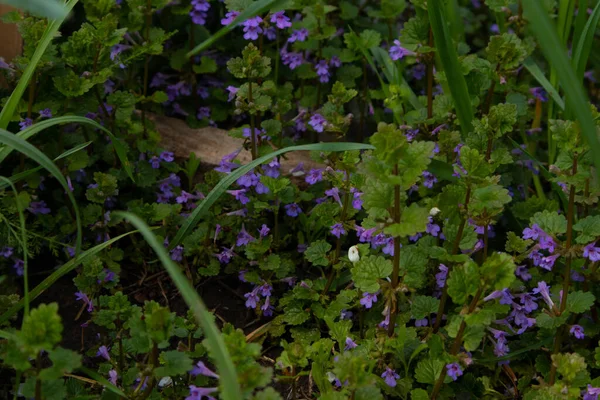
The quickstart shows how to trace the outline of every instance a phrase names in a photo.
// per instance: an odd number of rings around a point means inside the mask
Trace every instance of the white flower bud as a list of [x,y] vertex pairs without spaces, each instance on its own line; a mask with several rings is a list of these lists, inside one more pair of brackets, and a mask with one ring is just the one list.
[[431,217],[432,216],[435,216],[441,212],[442,211],[438,208],[436,207],[432,207],[434,208],[431,208],[429,213]]
[[348,257],[351,262],[354,263],[358,262],[360,258],[359,253],[358,247],[356,245],[351,247],[350,247],[348,251]]

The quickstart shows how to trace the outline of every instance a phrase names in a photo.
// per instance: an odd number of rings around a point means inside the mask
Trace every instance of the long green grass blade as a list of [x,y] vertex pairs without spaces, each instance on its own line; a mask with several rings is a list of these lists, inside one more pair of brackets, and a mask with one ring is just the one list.
[[[65,263],[44,280],[29,293],[30,301],[33,301],[59,279],[70,272],[88,258],[97,254],[101,251],[118,241],[138,231],[130,231],[107,241],[83,252]],[[24,307],[24,299],[22,299],[6,311],[0,316],[0,325],[5,323]]]
[[559,93],[545,76],[543,72],[539,66],[535,62],[532,58],[527,58],[523,63],[523,65],[551,97],[558,106],[563,110],[565,109],[565,104]]
[[572,111],[580,125],[582,133],[590,148],[596,169],[596,173],[600,173],[600,144],[596,131],[596,127],[591,114],[589,102],[580,81],[578,80],[567,55],[566,48],[562,44],[549,17],[540,2],[534,1],[526,1],[522,3],[532,30],[546,58],[556,68],[557,74],[564,92],[568,108]]
[[[36,67],[49,45],[56,35],[61,25],[68,14],[79,0],[69,0],[64,7],[65,15],[61,18],[50,20],[48,25],[32,57],[23,74],[4,107],[0,112],[0,129],[6,129],[12,118],[20,100],[28,85],[30,80],[34,74]],[[16,1],[21,2],[21,0]]]
[[[594,37],[597,26],[600,19],[600,1],[594,9],[586,24],[580,36],[574,51],[572,59],[577,78],[581,83],[583,79],[586,67],[591,51]],[[580,10],[580,14],[586,15],[587,11],[586,9]]]
[[206,337],[207,341],[214,356],[216,365],[220,375],[223,400],[237,400],[242,399],[241,391],[238,383],[236,370],[219,330],[213,321],[213,316],[208,310],[192,285],[181,271],[179,266],[172,261],[162,242],[157,239],[145,222],[135,215],[127,212],[115,212],[114,215],[128,220],[142,235],[155,252],[177,287],[186,303],[192,310]]
[[[38,122],[17,133],[16,135],[24,140],[27,140],[42,131],[56,125],[71,123],[78,123],[90,125],[95,128],[99,129],[108,134],[114,147],[115,151],[128,175],[132,181],[134,181],[131,166],[128,160],[125,147],[123,145],[110,131],[95,121],[85,117],[75,116],[62,116]],[[0,165],[13,150],[12,148],[6,147],[0,151]]]
[[28,257],[27,238],[27,234],[24,214],[24,210],[20,202],[17,189],[9,179],[3,176],[0,176],[0,180],[11,187],[15,197],[15,201],[19,216],[19,220],[21,233],[21,247],[22,249],[24,266],[23,267],[24,289],[24,314],[26,317],[29,313],[29,292],[28,269]]
[[12,6],[39,16],[54,19],[64,19],[68,14],[63,3],[57,0],[0,0],[0,3],[7,4]]
[[78,254],[81,250],[82,236],[82,231],[80,215],[78,206],[66,180],[58,168],[50,159],[34,146],[6,130],[0,129],[0,143],[7,145],[37,162],[41,166],[52,174],[59,182],[63,187],[67,194],[72,204],[75,215],[77,228],[76,251]]
[[587,21],[587,16],[588,0],[579,0],[577,5],[578,13],[575,19],[575,23],[573,36],[572,43],[574,44],[578,43],[582,33]]
[[233,22],[219,30],[186,54],[186,58],[189,58],[203,51],[238,26],[244,21],[255,16],[263,13],[272,8],[279,8],[288,0],[260,0],[253,3],[237,16]]
[[454,102],[457,114],[463,133],[467,133],[471,130],[473,117],[473,112],[466,82],[460,68],[457,52],[448,29],[447,24],[448,19],[445,15],[444,0],[429,0],[429,18],[438,54],[447,78],[448,85]]
[[95,371],[85,367],[81,367],[77,369],[91,378],[102,384],[106,389],[123,398],[127,398],[126,394],[122,391],[116,386],[114,385],[104,377]]
[[[10,182],[15,183],[20,181],[26,178],[32,174],[42,169],[43,168],[39,166],[13,175],[9,179]],[[69,156],[89,146],[93,142],[89,142],[83,143],[73,148],[66,151],[54,159],[52,161],[57,161],[64,158]],[[8,187],[8,184],[0,182],[0,190]]]
[[280,155],[293,151],[317,151],[334,152],[373,149],[374,147],[368,144],[352,143],[319,143],[305,145],[293,146],[277,150],[259,158],[237,169],[228,175],[219,182],[194,210],[181,227],[170,244],[170,248],[177,246],[183,239],[197,224],[201,218],[218,199],[237,179],[251,170],[268,161]]
[[17,336],[10,332],[2,330],[0,330],[0,338],[7,340],[15,340]]

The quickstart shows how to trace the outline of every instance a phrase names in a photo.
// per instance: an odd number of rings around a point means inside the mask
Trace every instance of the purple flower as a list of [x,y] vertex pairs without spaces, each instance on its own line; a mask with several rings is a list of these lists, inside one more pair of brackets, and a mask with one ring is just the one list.
[[272,178],[276,178],[280,176],[280,168],[281,166],[277,158],[275,158],[267,164],[262,166],[264,174],[264,175]]
[[561,255],[558,254],[550,256],[544,257],[543,256],[539,262],[539,266],[547,270],[551,271],[556,260],[556,259]]
[[183,246],[179,245],[170,251],[170,258],[174,261],[178,262],[182,261],[183,257],[183,253],[184,249]]
[[24,130],[25,129],[33,124],[33,120],[30,118],[25,118],[19,123],[20,129],[20,130]]
[[106,346],[102,345],[104,346],[100,346],[96,354],[97,357],[101,357],[107,360],[108,361],[110,361],[110,356],[108,352],[109,350]]
[[529,313],[537,309],[538,309],[538,305],[536,302],[536,298],[530,294],[528,293],[524,293],[520,295],[520,301],[523,306],[524,310],[528,313]]
[[18,276],[23,276],[24,274],[24,261],[20,259],[16,259],[14,264],[13,267],[14,268],[17,275]]
[[259,181],[259,177],[253,172],[251,171],[241,176],[236,182],[239,185],[246,188],[250,188],[257,185]]
[[332,66],[337,68],[341,67],[342,63],[339,57],[337,56],[332,56],[329,63]]
[[239,165],[232,162],[237,156],[241,150],[241,149],[226,155],[221,159],[219,167],[215,168],[216,171],[224,173],[229,173],[234,169],[239,167]]
[[529,274],[527,266],[523,265],[520,265],[519,267],[518,265],[515,271],[515,275],[520,278],[524,281],[527,281],[531,279],[532,278],[531,274]]
[[600,247],[595,247],[595,242],[594,242],[585,246],[583,250],[583,256],[591,261],[595,262],[596,261],[600,261]]
[[259,231],[260,238],[264,238],[265,237],[269,234],[270,230],[266,224],[263,224],[260,230]]
[[339,239],[342,235],[346,235],[347,233],[342,224],[340,223],[336,223],[330,227],[330,233]]
[[205,396],[208,400],[212,400],[216,399],[212,396],[210,396],[210,394],[216,392],[217,388],[216,387],[210,388],[206,388],[198,387],[194,385],[189,385],[190,391],[190,395],[184,400],[202,400]]
[[327,197],[332,197],[342,208],[342,203],[339,194],[339,189],[335,187],[332,188],[327,190],[326,189],[325,193]]
[[440,264],[438,268],[439,268],[440,273],[439,271],[435,276],[437,285],[439,288],[443,288],[445,285],[446,280],[448,272],[448,268],[444,264]]
[[593,388],[591,384],[587,384],[587,392],[585,392],[583,396],[583,400],[598,400],[600,393],[600,388],[595,388],[594,386]]
[[47,207],[45,201],[38,201],[36,202],[31,202],[29,207],[26,209],[29,211],[33,214],[35,215],[42,214],[48,214],[52,211]]
[[[430,234],[435,237],[437,237],[438,236],[441,229],[439,225],[431,222],[427,224],[426,229],[426,233]],[[432,220],[431,216],[430,219]]]
[[197,25],[206,25],[207,12],[210,8],[210,3],[206,0],[192,0],[191,5],[192,3],[192,9],[189,14],[192,18],[192,22]]
[[329,82],[329,76],[330,76],[327,62],[324,60],[320,60],[315,66],[315,70],[317,74],[319,77],[320,82],[325,83]]
[[196,115],[198,120],[206,119],[210,118],[211,112],[211,111],[210,107],[204,106],[206,107],[199,107]]
[[359,237],[359,242],[363,243],[367,243],[371,242],[373,238],[373,234],[374,234],[376,230],[375,226],[374,228],[366,229],[359,226],[356,226],[357,234],[358,239]]
[[428,319],[426,318],[422,318],[424,319],[416,320],[415,321],[415,327],[424,327],[428,325]]
[[234,196],[236,200],[240,201],[241,204],[244,205],[250,202],[250,199],[245,195],[246,191],[246,189],[241,189],[237,190],[227,190],[227,194],[228,193]]
[[267,283],[265,283],[256,289],[260,290],[259,291],[261,296],[266,297],[270,297],[271,295],[272,286]]
[[50,108],[46,108],[44,109],[39,111],[39,113],[40,117],[45,118],[52,118],[52,113]]
[[157,169],[160,168],[160,161],[159,157],[153,156],[149,161],[153,169]]
[[297,41],[299,42],[303,42],[307,39],[309,32],[306,28],[302,28],[298,30],[293,30],[288,41],[288,42],[292,43]]
[[386,370],[381,376],[384,380],[387,385],[391,387],[395,387],[397,383],[396,384],[396,380],[400,378],[400,377],[395,371],[390,368],[386,366]]
[[340,315],[340,319],[343,320],[349,320],[352,318],[353,314],[351,311],[345,310],[341,310]]
[[323,180],[323,175],[322,177],[323,170],[321,169],[311,169],[305,178],[306,183],[313,185],[317,183],[318,182]]
[[569,331],[572,335],[578,339],[584,339],[584,328],[579,325],[573,325],[570,329],[570,331]]
[[447,375],[452,378],[453,381],[457,381],[458,377],[463,375],[463,371],[458,363],[452,363],[446,365],[447,371]]
[[275,13],[271,16],[270,22],[276,24],[277,28],[282,29],[288,28],[292,26],[292,24],[290,21],[289,17],[287,17],[284,13],[284,11],[280,11]]
[[228,264],[231,260],[235,254],[234,253],[232,249],[223,248],[223,251],[220,253],[214,254],[221,264]]
[[233,86],[229,86],[225,89],[228,91],[228,102],[230,102],[235,98],[237,93],[239,89]]
[[5,257],[3,258],[8,258],[13,254],[13,250],[14,250],[12,247],[4,246],[0,252],[0,256]]
[[[131,48],[131,46],[122,44],[116,44],[118,45],[114,45],[111,49],[110,55],[110,59],[113,61],[117,61],[117,57],[124,51],[130,48]],[[122,66],[121,64],[121,68],[124,68],[123,64]]]
[[236,246],[240,247],[246,245],[251,242],[255,240],[255,238],[250,235],[245,229],[244,225],[242,225],[242,228],[237,237],[236,242]]
[[184,190],[182,190],[180,195],[176,197],[176,202],[179,204],[187,204],[189,201],[197,198],[198,197],[194,195],[189,193]]
[[328,122],[321,114],[316,113],[311,116],[309,121],[309,125],[311,125],[316,132],[323,132],[324,129]]
[[394,43],[394,45],[390,47],[389,52],[391,58],[395,61],[403,58],[406,56],[410,55],[414,55],[415,53],[402,47],[400,41],[396,39],[393,43]]
[[423,79],[425,77],[426,73],[426,68],[425,64],[419,63],[415,64],[411,72],[414,79],[419,80]]
[[170,162],[174,161],[174,156],[173,152],[167,151],[163,151],[165,152],[160,153],[159,157],[162,161],[166,162]]
[[533,293],[538,294],[540,294],[549,307],[552,308],[554,307],[554,303],[550,297],[550,291],[549,293],[550,287],[543,281],[539,281],[537,287],[533,289]]
[[256,308],[258,303],[260,300],[259,295],[258,297],[257,289],[256,289],[251,292],[246,293],[244,296],[246,299],[245,305],[247,308],[254,309]]
[[159,72],[153,76],[153,77],[150,83],[150,88],[160,87],[166,84],[167,80],[169,77],[169,75]]
[[364,292],[366,293],[363,293],[363,297],[361,298],[360,303],[362,305],[366,308],[368,309],[372,308],[373,303],[376,303],[378,299],[377,298],[377,294],[379,293],[373,293],[373,294]]
[[533,97],[542,102],[547,102],[548,100],[548,96],[545,90],[541,87],[533,87],[535,88],[530,88],[530,93],[531,93]]
[[290,203],[292,204],[285,205],[286,215],[290,216],[291,217],[297,217],[301,212],[302,214],[302,209],[295,203]]
[[281,60],[283,64],[287,66],[292,70],[298,67],[304,63],[304,59],[302,53],[296,52],[288,52],[284,47],[280,52],[281,56]]
[[423,177],[423,185],[427,188],[432,188],[434,184],[438,182],[438,181],[434,174],[433,174],[428,171],[424,171],[422,175]]
[[345,346],[344,350],[350,350],[356,348],[358,345],[349,337],[348,336],[345,340]]
[[240,13],[237,11],[231,11],[226,13],[225,18],[221,19],[221,24],[223,25],[227,25],[231,24],[234,20]]
[[351,192],[352,194],[353,192],[353,197],[352,204],[353,208],[357,210],[361,210],[362,208],[363,202],[361,198],[361,197],[363,193],[352,187]]
[[258,35],[262,33],[263,31],[260,25],[263,21],[261,17],[257,16],[244,21],[242,24],[244,27],[243,29],[244,33],[243,37],[247,40],[258,40]]
[[219,375],[214,372],[207,367],[206,366],[202,361],[198,361],[198,362],[190,372],[190,375],[194,376],[201,375],[214,378],[219,380]]
[[108,373],[109,377],[109,381],[114,385],[117,385],[117,381],[118,377],[117,371],[113,369],[110,369]]

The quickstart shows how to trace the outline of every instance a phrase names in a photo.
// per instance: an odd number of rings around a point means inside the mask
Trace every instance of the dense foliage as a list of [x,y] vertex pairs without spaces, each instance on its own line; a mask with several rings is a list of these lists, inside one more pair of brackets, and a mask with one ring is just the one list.
[[[20,101],[5,90],[2,106],[17,105],[0,134],[3,181],[0,196],[0,322],[1,396],[43,399],[256,399],[310,398],[325,400],[525,398],[529,399],[598,399],[600,392],[600,333],[596,306],[600,245],[599,182],[596,168],[600,114],[583,94],[596,98],[594,67],[600,63],[592,49],[600,7],[595,1],[439,0],[320,0],[256,1],[81,0],[38,61],[38,50],[52,22],[26,13],[9,13],[4,20],[18,25],[25,44],[23,54],[8,63],[0,60],[0,71],[12,90],[32,66],[34,72]],[[215,126],[229,130],[260,163],[244,169],[237,160],[242,148],[202,172],[196,155],[181,160],[160,145],[160,136],[151,119],[155,113],[183,119],[193,128]],[[221,285],[243,302],[252,324],[220,317],[205,322],[203,305],[186,291],[188,280],[201,295],[209,285]],[[310,147],[314,167],[283,168],[277,149],[321,141],[370,143],[366,145],[323,144]],[[43,297],[60,277],[73,290]],[[65,320],[62,306],[75,300],[79,313]],[[228,364],[234,367],[238,386],[226,380]],[[211,37],[224,26],[231,28],[224,38]],[[535,40],[549,25],[552,29],[541,43]],[[210,333],[216,321],[222,335]]]

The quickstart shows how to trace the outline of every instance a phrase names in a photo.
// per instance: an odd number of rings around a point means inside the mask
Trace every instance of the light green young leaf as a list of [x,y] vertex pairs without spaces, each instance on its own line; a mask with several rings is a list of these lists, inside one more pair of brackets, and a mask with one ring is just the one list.
[[365,292],[374,293],[378,291],[380,286],[379,287],[378,279],[382,279],[387,277],[392,273],[393,267],[391,261],[381,256],[377,256],[369,255],[370,256],[363,257],[356,263],[354,265],[351,270],[353,279],[356,287]]
[[455,266],[450,273],[447,283],[447,290],[454,303],[459,304],[466,304],[468,297],[474,295],[479,286],[480,275],[477,264],[470,260],[463,265]]

